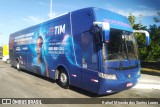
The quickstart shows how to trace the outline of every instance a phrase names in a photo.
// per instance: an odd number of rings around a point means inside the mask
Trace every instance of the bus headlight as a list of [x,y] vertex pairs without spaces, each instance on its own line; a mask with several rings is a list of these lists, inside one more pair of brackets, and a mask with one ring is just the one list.
[[117,80],[117,78],[115,74],[106,74],[100,73],[98,74],[100,78],[110,79],[113,80]]

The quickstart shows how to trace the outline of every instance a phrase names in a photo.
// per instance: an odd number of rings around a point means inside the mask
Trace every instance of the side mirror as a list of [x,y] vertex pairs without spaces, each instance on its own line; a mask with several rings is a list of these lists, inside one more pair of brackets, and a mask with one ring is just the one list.
[[102,34],[103,32],[102,38],[103,38],[102,42],[104,42],[108,43],[110,38],[110,24],[106,22],[93,22],[93,25],[96,26],[96,25],[101,28],[102,28]]
[[110,38],[110,27],[109,23],[104,22],[103,24],[102,22],[102,28],[103,34],[104,36],[103,37],[103,41],[107,43],[108,43]]
[[149,46],[150,44],[150,36],[148,32],[144,30],[133,30],[134,33],[144,33],[146,37],[146,46]]

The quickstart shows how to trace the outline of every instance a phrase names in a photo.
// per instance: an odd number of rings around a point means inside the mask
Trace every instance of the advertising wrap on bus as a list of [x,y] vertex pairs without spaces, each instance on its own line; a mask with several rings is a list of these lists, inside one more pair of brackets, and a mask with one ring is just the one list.
[[98,8],[85,8],[83,9],[77,10],[63,15],[45,22],[20,31],[14,33],[10,35],[10,55],[11,65],[17,67],[18,71],[22,69],[42,75],[52,79],[57,80],[59,85],[64,88],[68,88],[70,85],[78,87],[94,93],[101,94],[105,94],[117,92],[130,88],[137,84],[138,80],[140,77],[140,63],[137,52],[138,51],[137,46],[136,38],[134,37],[133,30],[127,18],[123,16],[110,11]]

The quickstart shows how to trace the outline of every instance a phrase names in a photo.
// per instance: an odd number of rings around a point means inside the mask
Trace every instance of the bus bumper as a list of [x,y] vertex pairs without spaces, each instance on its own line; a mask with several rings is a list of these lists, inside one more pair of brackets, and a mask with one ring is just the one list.
[[100,84],[98,92],[99,95],[108,94],[119,92],[133,87],[137,84],[141,76],[142,75],[138,75],[134,78],[123,80],[110,80],[101,78],[100,80]]

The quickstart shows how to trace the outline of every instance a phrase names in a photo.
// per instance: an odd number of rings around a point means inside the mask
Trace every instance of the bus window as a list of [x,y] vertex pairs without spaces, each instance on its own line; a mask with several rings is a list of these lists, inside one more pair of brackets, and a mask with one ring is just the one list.
[[94,45],[95,47],[94,43],[93,36],[88,30],[87,32],[83,33],[81,40],[82,52],[82,67],[88,69],[94,70],[97,71],[98,69],[98,63],[97,52],[94,51]]

